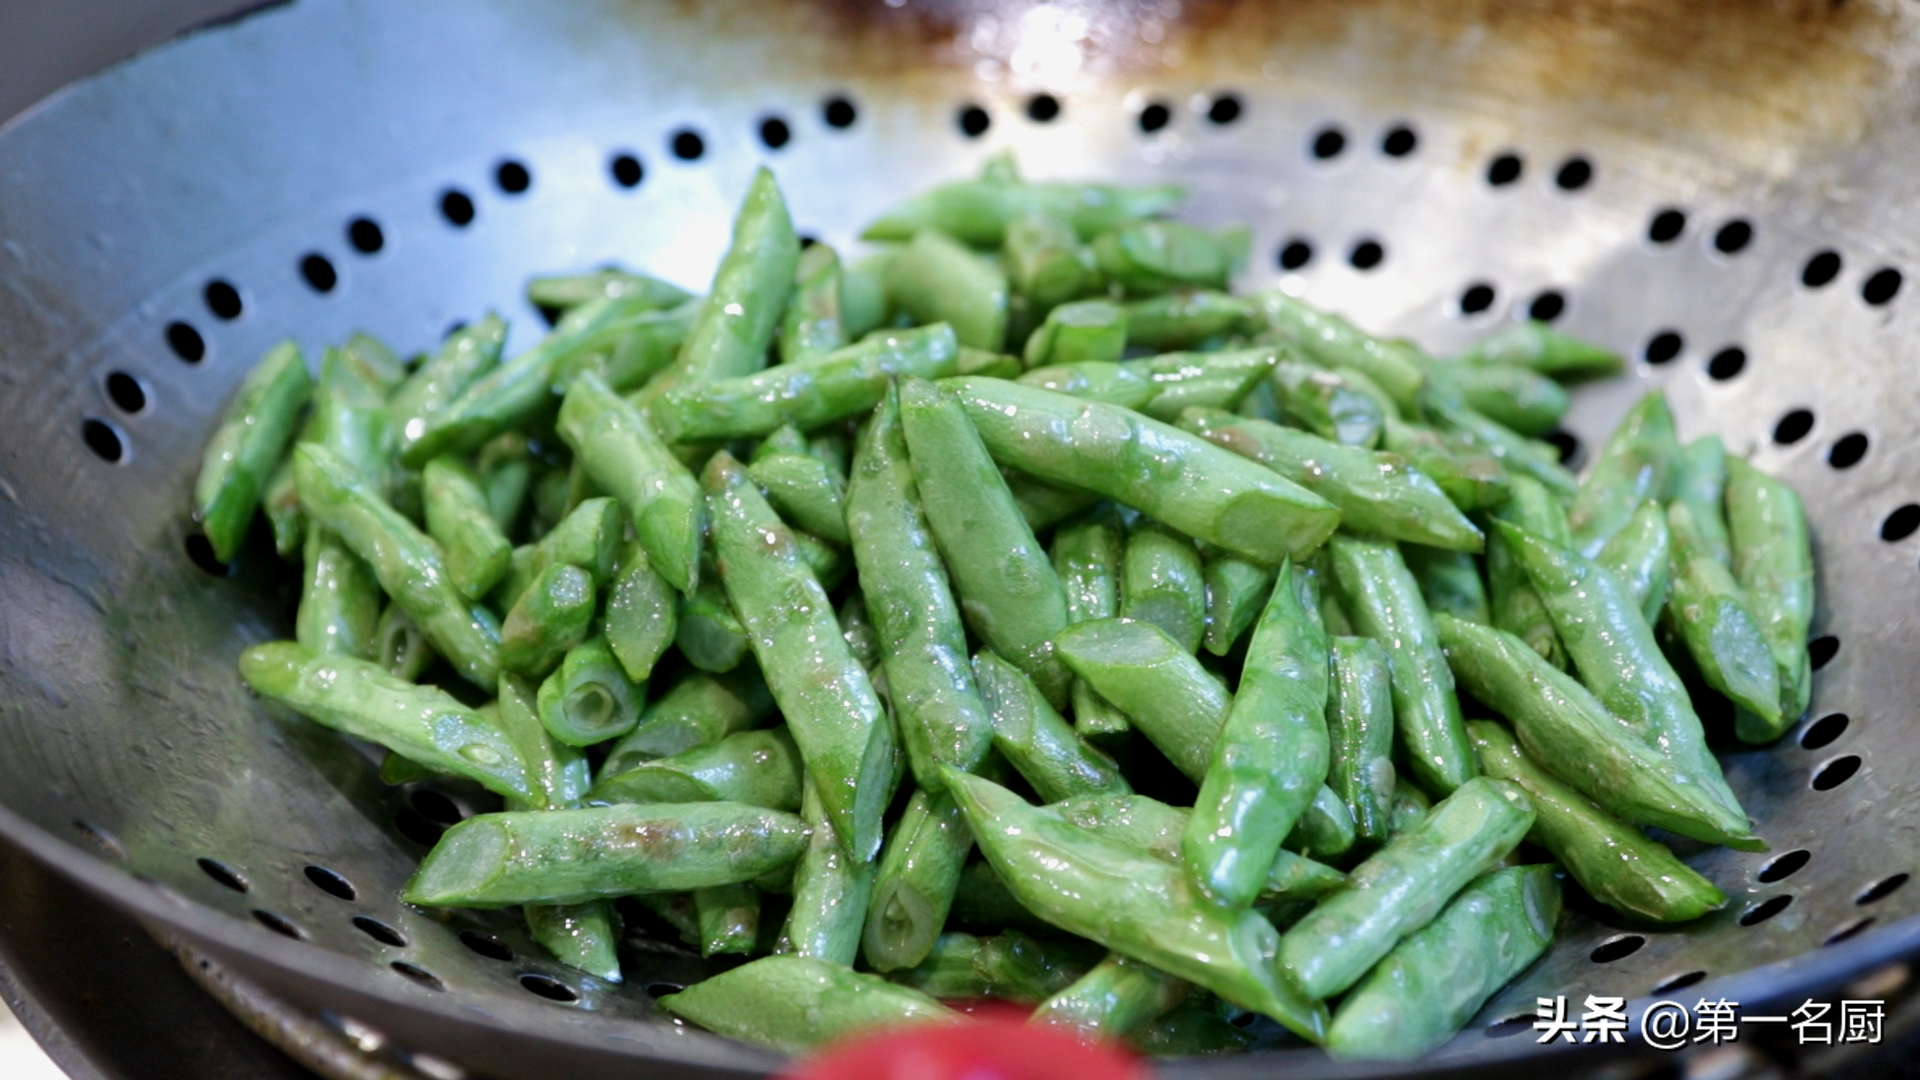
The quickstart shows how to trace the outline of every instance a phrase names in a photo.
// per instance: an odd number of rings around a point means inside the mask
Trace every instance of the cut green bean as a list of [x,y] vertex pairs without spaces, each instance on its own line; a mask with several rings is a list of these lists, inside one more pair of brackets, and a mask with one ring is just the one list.
[[1245,227],[1224,230],[1216,235],[1183,223],[1167,221],[1140,221],[1124,224],[1093,239],[1091,246],[1095,264],[1103,278],[1133,295],[1155,295],[1183,288],[1225,289],[1231,276],[1245,263],[1250,238]]
[[499,609],[510,609],[536,577],[556,565],[571,564],[587,570],[598,581],[610,579],[619,563],[625,528],[621,506],[612,498],[593,498],[585,501],[563,516],[535,542],[515,549],[508,572],[493,592],[492,599]]
[[363,660],[375,660],[382,600],[379,585],[370,568],[332,533],[320,526],[308,527],[304,548],[303,586],[295,621],[295,636],[299,643],[319,653],[339,654]]
[[1007,224],[1000,258],[1012,288],[1039,312],[1043,313],[1096,291],[1099,281],[1091,250],[1083,246],[1071,222],[1037,213]]
[[1666,513],[1658,501],[1649,499],[1642,502],[1626,525],[1611,538],[1594,560],[1614,574],[1636,602],[1649,625],[1656,624],[1667,603],[1671,583],[1672,541]]
[[476,475],[457,459],[443,457],[427,462],[422,475],[427,534],[440,545],[449,576],[458,590],[471,601],[484,597],[510,568],[513,545],[500,530]]
[[1554,430],[1572,402],[1569,395],[1557,382],[1521,367],[1508,365],[1442,365],[1429,368],[1429,378],[1446,380],[1458,390],[1467,405],[1483,415],[1522,435],[1540,437]]
[[1230,409],[1236,406],[1251,388],[1274,371],[1281,354],[1270,347],[1193,353],[1169,353],[1123,362],[1122,367],[1147,378],[1155,393],[1139,410],[1165,422],[1175,422],[1186,407]]
[[559,430],[597,483],[616,497],[631,516],[634,528],[655,569],[675,588],[688,592],[698,583],[699,553],[706,524],[706,509],[695,479],[655,434],[646,417],[592,374],[576,379],[560,409]]
[[294,433],[302,409],[312,392],[313,383],[297,345],[284,343],[269,351],[247,376],[228,405],[221,422],[205,447],[194,493],[194,512],[219,562],[231,562],[245,537],[273,472]]
[[693,897],[702,957],[729,954],[752,954],[760,929],[760,894],[751,884],[735,883],[693,890]]
[[1182,290],[1155,297],[1131,301],[1124,305],[1127,319],[1127,344],[1155,351],[1195,348],[1250,330],[1260,319],[1257,307],[1244,298],[1207,290]]
[[1429,611],[1433,613],[1445,613],[1490,625],[1492,621],[1490,605],[1478,561],[1466,552],[1442,549],[1415,543],[1406,543],[1401,546],[1402,556],[1418,584]]
[[617,573],[605,596],[599,630],[632,683],[645,683],[657,662],[676,637],[678,596],[669,584],[652,567],[643,546],[637,540],[629,542],[620,559]]
[[635,729],[615,744],[602,766],[602,776],[613,776],[648,760],[669,757],[718,742],[735,733],[745,731],[774,715],[775,704],[755,664],[748,662],[728,673],[717,675],[696,671],[689,673],[643,710]]
[[945,924],[973,841],[963,812],[949,793],[931,794],[922,789],[915,792],[882,851],[863,936],[863,953],[869,965],[882,972],[915,966],[925,958]]
[[1338,794],[1323,784],[1315,790],[1311,801],[1301,813],[1295,826],[1284,842],[1287,849],[1312,859],[1337,860],[1351,850],[1358,839],[1358,832],[1351,813]]
[[691,593],[681,598],[676,618],[675,642],[683,656],[696,668],[717,674],[734,670],[748,654],[750,646],[745,628],[740,621],[724,588],[715,576],[709,576]]
[[[1491,625],[1516,635],[1557,668],[1566,669],[1569,661],[1549,613],[1510,544],[1495,530],[1489,535],[1486,556]],[[1558,497],[1530,476],[1515,476],[1510,483],[1512,497],[1494,515],[1564,547],[1571,543],[1565,509]]]
[[834,544],[845,546],[850,540],[846,518],[846,478],[833,472],[824,462],[808,454],[773,454],[757,458],[748,467],[749,474],[765,493],[769,501],[782,516],[797,527]]
[[1080,795],[1125,793],[1132,790],[1111,757],[1083,741],[1020,670],[987,650],[976,654],[972,663],[979,691],[991,715],[993,745],[1007,762],[1031,785],[1044,801],[1054,802]]
[[1626,416],[1597,455],[1570,504],[1568,516],[1574,550],[1590,558],[1597,556],[1606,543],[1627,526],[1644,499],[1666,500],[1680,455],[1673,418],[1663,393],[1655,391],[1644,396]]
[[1112,954],[1069,986],[1046,999],[1033,1014],[1028,1023],[1066,1028],[1089,1040],[1125,1038],[1181,1003],[1189,993],[1192,985],[1124,955]]
[[1673,625],[1703,679],[1737,705],[1735,733],[1746,741],[1766,742],[1784,730],[1780,673],[1773,652],[1752,611],[1752,605],[1729,569],[1714,557],[1710,543],[1695,520],[1691,503],[1677,500],[1667,509],[1673,532],[1673,594],[1669,609]]
[[1284,419],[1326,440],[1364,450],[1376,447],[1385,433],[1386,413],[1372,397],[1351,387],[1342,374],[1294,360],[1284,360],[1276,366],[1271,378],[1276,404]]
[[1204,573],[1207,599],[1206,629],[1203,642],[1208,652],[1216,656],[1226,656],[1263,611],[1274,586],[1275,570],[1231,555],[1217,554],[1206,561]]
[[793,291],[788,299],[779,334],[779,349],[782,362],[791,363],[845,347],[849,340],[841,309],[841,263],[837,252],[828,244],[816,243],[802,250],[796,265]]
[[1073,363],[1034,368],[1016,379],[1019,383],[1071,396],[1104,402],[1139,411],[1157,392],[1149,378],[1118,363],[1098,361],[1082,361]]
[[582,748],[624,736],[636,725],[644,687],[636,687],[618,662],[604,636],[592,636],[567,652],[558,670],[542,685],[540,707],[542,721],[557,742]]
[[1124,552],[1119,583],[1121,617],[1156,624],[1190,653],[1197,651],[1204,636],[1206,621],[1206,583],[1203,562],[1191,541],[1171,530],[1151,522],[1142,522],[1130,532]]
[[[1121,793],[1075,796],[1052,807],[1066,820],[1132,850],[1143,851],[1164,862],[1178,866],[1182,860],[1182,841],[1192,814],[1145,796]],[[1298,899],[1316,899],[1344,884],[1345,875],[1329,866],[1284,849],[1277,851],[1258,892],[1262,902]]]
[[390,396],[408,376],[408,365],[385,342],[361,330],[352,335],[340,349],[343,361],[350,366],[359,380],[372,388],[383,398]]
[[908,241],[923,229],[937,229],[971,246],[993,249],[1006,241],[1011,225],[1038,214],[1059,219],[1069,224],[1082,239],[1089,239],[1126,222],[1164,214],[1185,198],[1185,190],[1179,186],[1125,187],[1111,185],[1055,182],[1035,183],[986,178],[946,183],[900,204],[862,231],[862,239],[873,241]]
[[1341,316],[1319,311],[1279,290],[1260,293],[1252,298],[1275,337],[1293,345],[1317,365],[1332,369],[1349,368],[1360,372],[1387,392],[1402,411],[1413,413],[1425,379],[1417,350],[1401,342],[1385,340],[1363,332]]
[[917,1023],[955,1023],[963,1017],[920,991],[819,959],[799,956],[768,956],[716,975],[659,999],[659,1006],[670,1014],[719,1034],[790,1054],[801,1054],[849,1036]]
[[655,308],[663,309],[677,306],[692,298],[691,294],[673,284],[651,276],[614,267],[586,273],[536,276],[530,279],[526,288],[527,299],[538,307],[566,310],[597,300],[612,300],[642,297]]
[[1024,1005],[1035,1005],[1064,990],[1090,971],[1101,954],[1100,950],[1053,937],[1039,939],[1015,930],[1008,930],[980,942],[971,959],[972,966],[983,978],[994,997]]
[[591,801],[610,803],[684,803],[726,801],[792,812],[798,811],[802,803],[801,761],[790,734],[783,728],[740,732],[672,756],[628,765],[615,773],[604,768],[588,797]]
[[1122,307],[1105,300],[1086,300],[1052,306],[1043,324],[1027,338],[1023,352],[1025,367],[1036,368],[1046,365],[1076,365],[1086,363],[1116,363],[1122,358],[1127,342],[1127,315]]
[[1392,834],[1391,817],[1397,776],[1391,760],[1394,716],[1388,656],[1383,646],[1370,638],[1334,637],[1331,642],[1331,686],[1326,718],[1330,741],[1328,784],[1342,799],[1352,816],[1358,837],[1371,842],[1383,842]]
[[1518,366],[1563,381],[1604,378],[1624,374],[1626,364],[1617,353],[1560,333],[1536,319],[1513,324],[1490,335],[1459,356],[1459,361],[1465,364]]
[[1470,512],[1497,508],[1509,499],[1509,473],[1499,460],[1475,443],[1462,436],[1388,418],[1382,433],[1382,448],[1407,458],[1413,467],[1433,479],[1460,510]]
[[409,682],[416,682],[438,655],[422,631],[398,605],[389,603],[381,613],[374,635],[374,661],[390,673]]
[[532,677],[542,677],[555,668],[569,651],[584,641],[591,627],[597,604],[596,583],[591,573],[570,564],[555,564],[537,577],[510,609],[500,627],[499,661],[503,669]]
[[1684,445],[1676,462],[1671,484],[1671,498],[1687,505],[1696,531],[1696,540],[1705,554],[1727,567],[1732,567],[1732,552],[1725,511],[1725,492],[1728,474],[1728,456],[1723,442],[1718,435],[1707,435]]
[[1116,707],[1183,773],[1198,784],[1212,763],[1215,743],[1226,722],[1231,699],[1225,687],[1186,650],[1153,623],[1100,618],[1068,626],[1055,640],[1061,659],[1097,693]]
[[390,419],[397,439],[396,450],[403,450],[425,436],[429,417],[450,405],[468,389],[498,366],[508,327],[497,314],[490,314],[453,332],[434,355],[421,364],[389,398]]
[[890,302],[920,324],[948,323],[961,345],[998,352],[1005,345],[1009,290],[1007,277],[996,264],[974,253],[953,238],[935,229],[923,229],[903,248],[894,253],[887,266],[887,289]]
[[308,531],[306,515],[300,504],[294,480],[291,458],[283,457],[270,476],[261,497],[261,508],[268,520],[273,534],[276,552],[284,559],[291,559],[300,553]]
[[1127,1044],[1136,1052],[1149,1057],[1178,1059],[1243,1051],[1254,1045],[1254,1036],[1232,1025],[1212,1008],[1188,1001],[1153,1019],[1127,1037]]
[[1746,741],[1767,741],[1804,714],[1810,701],[1811,671],[1807,639],[1814,608],[1814,587],[1811,543],[1803,504],[1791,487],[1758,471],[1743,459],[1729,458],[1726,504],[1735,576],[1744,590],[1776,660],[1782,694],[1781,724],[1747,724]]
[[803,793],[801,815],[811,830],[808,845],[795,866],[791,905],[780,951],[850,967],[857,956],[867,916],[877,864],[852,858],[836,833],[812,784],[805,784]]
[[1426,414],[1442,427],[1464,438],[1498,460],[1509,472],[1531,476],[1560,496],[1575,496],[1581,488],[1576,478],[1559,463],[1557,452],[1545,444],[1536,444],[1467,406],[1451,388],[1435,385],[1423,392],[1422,400]]

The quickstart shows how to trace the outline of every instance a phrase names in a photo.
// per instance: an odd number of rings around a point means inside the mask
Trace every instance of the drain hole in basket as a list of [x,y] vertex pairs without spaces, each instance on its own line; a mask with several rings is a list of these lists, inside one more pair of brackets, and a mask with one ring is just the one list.
[[1241,99],[1230,91],[1216,96],[1210,104],[1206,114],[1210,122],[1219,125],[1231,124],[1241,116],[1243,109]]
[[299,272],[310,288],[319,293],[326,294],[334,289],[338,281],[337,273],[332,263],[323,255],[316,253],[309,253],[300,260]]
[[1048,123],[1057,118],[1061,111],[1061,105],[1058,99],[1051,94],[1041,93],[1029,99],[1026,110],[1028,117],[1035,122]]
[[467,930],[460,933],[459,939],[470,951],[487,958],[503,962],[512,960],[514,955],[512,949],[502,940],[492,935],[473,930]]
[[524,164],[515,160],[509,159],[501,162],[496,166],[495,175],[496,183],[500,190],[509,195],[517,195],[526,192],[530,187],[532,178],[529,170]]
[[1737,346],[1729,346],[1716,353],[1709,361],[1706,368],[1707,374],[1717,381],[1727,381],[1739,375],[1745,366],[1747,358],[1743,349]]
[[1843,925],[1828,935],[1822,944],[1828,946],[1839,944],[1856,936],[1872,926],[1877,920],[1871,916],[1864,916],[1856,919]]
[[1521,177],[1523,170],[1523,162],[1517,154],[1505,153],[1495,157],[1489,164],[1486,176],[1488,185],[1498,187],[1511,185]]
[[1668,977],[1654,986],[1650,992],[1651,996],[1672,992],[1690,987],[1702,981],[1708,976],[1704,970],[1695,970]]
[[1800,281],[1809,288],[1820,288],[1832,282],[1840,272],[1842,265],[1841,255],[1831,250],[1823,250],[1810,257],[1803,267]]
[[310,882],[323,891],[341,900],[352,901],[356,899],[357,891],[351,882],[342,875],[328,868],[317,865],[309,865],[304,868],[304,874]]
[[1886,518],[1880,530],[1880,536],[1884,541],[1893,542],[1904,539],[1920,528],[1920,505],[1910,503],[1899,507]]
[[459,824],[466,817],[460,806],[444,793],[428,788],[419,788],[412,793],[409,800],[413,808],[429,821],[441,825]]
[[1869,439],[1864,433],[1854,432],[1846,435],[1836,441],[1830,449],[1827,459],[1831,467],[1838,469],[1847,469],[1858,463],[1867,453],[1869,446]]
[[115,371],[109,373],[104,382],[104,386],[108,397],[117,408],[128,414],[137,414],[144,410],[147,402],[145,389],[137,378],[125,372]]
[[230,321],[236,318],[242,313],[243,305],[239,292],[233,285],[223,279],[214,279],[207,284],[203,291],[203,298],[209,310],[218,318],[224,321]]
[[353,917],[351,922],[354,927],[371,938],[383,944],[393,947],[406,947],[407,940],[399,930],[380,920],[362,915]]
[[1381,151],[1388,156],[1397,158],[1409,155],[1416,149],[1418,141],[1416,133],[1409,126],[1399,125],[1388,130],[1381,141]]
[[265,909],[255,909],[250,913],[259,923],[274,932],[294,940],[304,940],[305,935],[298,927],[285,917]]
[[361,254],[369,255],[379,252],[384,246],[384,234],[380,226],[370,218],[360,217],[350,222],[347,232],[350,245]]
[[394,961],[389,964],[391,969],[415,983],[431,990],[442,991],[446,989],[445,984],[436,976],[424,969],[403,961]]
[[1800,746],[1810,750],[1822,748],[1836,741],[1846,730],[1851,720],[1846,713],[1833,713],[1822,717],[1807,727],[1800,737]]
[[609,161],[609,172],[615,184],[624,189],[631,189],[638,186],[644,178],[645,173],[644,166],[637,156],[630,153],[618,153]]
[[1364,271],[1371,270],[1379,265],[1384,260],[1384,249],[1378,241],[1371,239],[1359,241],[1351,250],[1347,259],[1354,268]]
[[1588,956],[1593,963],[1609,963],[1627,957],[1640,949],[1645,943],[1646,938],[1635,934],[1624,934],[1609,939],[1594,948]]
[[251,888],[245,878],[237,871],[223,863],[206,857],[201,857],[195,862],[205,874],[214,881],[236,892],[245,893]]
[[685,989],[685,985],[680,983],[668,981],[656,981],[648,983],[644,990],[649,996],[656,999],[665,995],[678,992]]
[[453,226],[463,228],[474,220],[475,212],[474,204],[468,195],[456,189],[448,189],[442,193],[439,205],[442,216]]
[[1812,639],[1808,644],[1808,651],[1812,670],[1819,671],[1834,658],[1840,647],[1840,640],[1831,634]]
[[1280,249],[1277,255],[1277,264],[1284,270],[1298,270],[1312,260],[1313,249],[1310,243],[1303,239],[1296,238],[1288,241]]
[[218,577],[225,577],[230,573],[230,567],[216,558],[212,545],[203,533],[196,532],[186,536],[184,547],[189,560],[198,568],[207,574]]
[[1137,123],[1143,133],[1154,133],[1166,127],[1172,119],[1172,113],[1169,106],[1161,102],[1153,102],[1144,107],[1138,116]]
[[1738,921],[1741,926],[1746,927],[1757,925],[1770,919],[1784,910],[1791,904],[1793,898],[1791,894],[1782,894],[1770,898],[1747,908],[1740,916]]
[[670,141],[671,152],[678,158],[684,161],[694,161],[702,157],[705,151],[704,140],[698,133],[690,129],[682,129],[673,134]]
[[1500,1019],[1483,1030],[1487,1038],[1498,1039],[1507,1038],[1532,1029],[1532,1024],[1537,1018],[1535,1013],[1520,1013]]
[[1798,849],[1784,853],[1770,860],[1756,873],[1756,880],[1763,883],[1774,883],[1785,879],[1806,865],[1812,856],[1806,849]]
[[1529,318],[1542,322],[1553,322],[1564,312],[1566,304],[1564,295],[1558,291],[1549,289],[1541,292],[1531,302],[1528,309]]
[[969,104],[961,108],[958,114],[957,123],[963,134],[970,138],[976,138],[985,133],[991,125],[991,117],[985,110],[977,105]]
[[1871,275],[1863,285],[1861,294],[1864,301],[1873,306],[1882,306],[1889,302],[1900,289],[1903,279],[1900,271],[1893,268],[1884,268]]
[[777,115],[763,118],[758,128],[759,137],[767,148],[775,150],[784,148],[791,141],[791,129],[785,120]]
[[1590,162],[1584,157],[1576,156],[1565,161],[1557,172],[1555,178],[1556,185],[1564,190],[1571,191],[1578,190],[1586,186],[1591,182],[1594,170]]
[[1684,212],[1676,208],[1666,208],[1657,212],[1649,223],[1648,236],[1651,241],[1658,244],[1668,244],[1680,237],[1685,228],[1686,216]]
[[1346,140],[1345,134],[1338,126],[1326,126],[1316,133],[1311,144],[1311,153],[1316,159],[1327,160],[1336,157],[1345,150]]
[[857,118],[857,109],[852,101],[844,97],[837,96],[825,102],[823,108],[823,118],[828,125],[837,129],[844,129],[853,125]]
[[1664,330],[1657,333],[1648,341],[1643,354],[1647,363],[1654,365],[1666,364],[1676,358],[1683,349],[1684,343],[1680,334],[1671,330]]
[[1807,409],[1794,409],[1785,414],[1775,426],[1772,438],[1774,442],[1780,445],[1790,445],[1805,437],[1812,429],[1814,422],[1814,415]]
[[1492,306],[1496,297],[1495,289],[1489,283],[1477,282],[1468,287],[1462,294],[1458,303],[1461,313],[1471,315],[1483,312]]
[[571,1003],[578,1000],[578,995],[574,990],[558,980],[546,975],[535,973],[521,975],[518,982],[530,992],[536,995],[556,1002]]
[[1899,889],[1910,879],[1908,873],[1897,873],[1874,883],[1862,890],[1855,898],[1855,904],[1864,906],[1883,899]]
[[197,330],[188,323],[176,321],[169,324],[164,335],[170,348],[180,360],[190,364],[198,364],[204,359],[206,350],[204,340]]
[[1545,441],[1554,446],[1558,453],[1560,463],[1573,468],[1582,448],[1582,444],[1576,435],[1564,429],[1556,428],[1543,437]]
[[431,847],[437,844],[444,832],[444,828],[432,822],[411,807],[403,807],[395,814],[394,823],[396,830],[409,840],[426,847]]
[[1712,239],[1713,247],[1719,252],[1729,255],[1738,253],[1750,243],[1753,233],[1752,226],[1743,219],[1733,219],[1720,227],[1715,233]]
[[1827,791],[1842,785],[1856,774],[1861,764],[1861,758],[1856,755],[1845,755],[1826,763],[1818,768],[1812,777],[1811,784],[1814,790]]
[[121,437],[112,426],[101,420],[90,418],[84,420],[81,429],[83,441],[93,453],[107,463],[119,463],[124,455],[124,445]]

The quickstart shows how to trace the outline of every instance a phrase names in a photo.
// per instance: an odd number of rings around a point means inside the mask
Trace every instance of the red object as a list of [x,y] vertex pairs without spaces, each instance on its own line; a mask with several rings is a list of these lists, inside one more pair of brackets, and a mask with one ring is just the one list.
[[1089,1043],[1059,1029],[1027,1026],[1020,1010],[988,1009],[961,1023],[922,1024],[849,1040],[827,1048],[820,1056],[798,1063],[782,1074],[782,1080],[1114,1080],[1154,1080],[1148,1066],[1114,1045]]

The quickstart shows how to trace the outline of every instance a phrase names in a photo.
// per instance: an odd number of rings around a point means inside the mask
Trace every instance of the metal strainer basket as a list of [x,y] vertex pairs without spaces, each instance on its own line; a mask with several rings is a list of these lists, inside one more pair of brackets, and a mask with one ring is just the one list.
[[[1277,282],[1366,325],[1448,351],[1529,313],[1630,355],[1632,377],[1579,393],[1569,426],[1577,440],[1598,439],[1642,389],[1665,385],[1686,436],[1715,431],[1803,493],[1816,531],[1820,579],[1813,712],[1774,747],[1729,753],[1726,772],[1773,850],[1682,852],[1734,898],[1724,911],[1673,932],[1626,928],[1593,911],[1569,915],[1554,951],[1503,993],[1433,1066],[1538,1068],[1532,1037],[1511,1038],[1539,994],[1722,997],[1753,1004],[1840,992],[1919,947],[1920,762],[1913,725],[1920,482],[1899,464],[1916,445],[1915,289],[1901,287],[1920,250],[1911,197],[1920,168],[1920,10],[1906,0],[1676,4],[1639,0],[1227,4],[1215,0],[686,3],[640,0],[303,0],[172,44],[68,90],[0,134],[0,831],[155,927],[362,1043],[379,1033],[434,1075],[732,1075],[770,1068],[772,1057],[659,1019],[649,997],[702,974],[697,956],[635,936],[621,988],[553,964],[505,917],[409,910],[396,894],[459,794],[381,785],[369,760],[339,735],[273,715],[243,690],[233,664],[244,645],[291,632],[278,573],[252,553],[223,577],[192,552],[189,490],[200,449],[233,385],[269,344],[291,335],[311,348],[365,328],[410,351],[492,306],[515,320],[513,351],[542,330],[520,289],[528,274],[620,261],[702,288],[752,168],[773,165],[803,231],[839,244],[901,194],[974,170],[988,153],[1012,147],[1030,175],[1188,183],[1194,221],[1253,225],[1256,286]],[[1336,1072],[1316,1052],[1281,1051],[1168,1066],[1168,1076]]]

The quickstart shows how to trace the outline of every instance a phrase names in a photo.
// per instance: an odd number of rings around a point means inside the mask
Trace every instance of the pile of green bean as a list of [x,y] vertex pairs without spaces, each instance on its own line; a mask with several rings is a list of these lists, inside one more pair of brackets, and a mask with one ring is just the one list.
[[755,177],[705,297],[623,270],[534,280],[529,295],[558,319],[537,346],[503,361],[504,321],[489,314],[410,365],[364,334],[325,353],[316,383],[295,345],[276,347],[244,382],[205,455],[195,507],[217,557],[232,559],[262,507],[281,555],[305,567],[295,639],[248,648],[239,670],[261,697],[386,749],[390,782],[460,776],[504,801],[448,830],[404,891],[413,905],[522,908],[532,935],[564,963],[619,981],[617,898],[637,904],[704,953],[760,956],[661,1000],[666,1012],[717,1032],[795,1052],[869,1026],[958,1016],[941,999],[1004,998],[1053,1023],[1164,1055],[1243,1048],[1255,1013],[1342,1057],[1416,1057],[1439,1045],[1549,946],[1565,878],[1635,922],[1680,923],[1722,906],[1726,897],[1644,829],[1750,850],[1763,849],[1708,746],[1692,694],[1730,698],[1743,741],[1776,739],[1808,706],[1812,563],[1800,500],[1707,437],[1682,445],[1663,397],[1647,395],[1577,480],[1545,441],[1569,403],[1562,382],[1618,374],[1619,358],[1531,322],[1450,359],[1372,335],[1283,293],[1231,294],[1248,236],[1167,221],[1179,190],[1029,182],[999,159],[986,172],[909,200],[866,231],[879,253],[854,263],[798,239],[771,173]]

